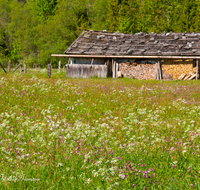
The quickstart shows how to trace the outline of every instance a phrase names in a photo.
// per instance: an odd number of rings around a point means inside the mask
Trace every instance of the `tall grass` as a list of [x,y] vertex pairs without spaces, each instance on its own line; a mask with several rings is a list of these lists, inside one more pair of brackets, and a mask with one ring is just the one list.
[[0,189],[199,189],[200,166],[199,157],[200,127],[200,81],[144,81],[121,79],[65,79],[63,72],[61,75],[54,73],[50,79],[46,78],[46,72],[33,72],[27,75],[18,73],[5,75],[0,71],[0,175]]

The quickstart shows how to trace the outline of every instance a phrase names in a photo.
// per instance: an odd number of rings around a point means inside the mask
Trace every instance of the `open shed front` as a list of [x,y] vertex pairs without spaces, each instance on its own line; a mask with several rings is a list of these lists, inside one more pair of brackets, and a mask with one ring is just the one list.
[[154,59],[137,59],[133,60],[123,61],[119,61],[119,69],[124,77],[131,78],[150,80],[155,79],[176,80],[178,79],[183,80],[187,80],[198,79],[199,77],[199,72],[198,61],[195,59],[162,59],[158,60]]
[[148,80],[158,79],[173,80],[182,79],[180,80],[195,79],[199,78],[199,74],[198,60],[194,59],[162,59],[140,58],[131,59],[125,58],[118,58],[114,59],[110,58],[105,59],[99,58],[91,59],[93,58],[71,58],[70,63],[66,68],[66,77],[77,78],[85,78],[96,77],[103,78],[110,77],[115,78],[120,77],[133,78],[141,80],[143,79]]
[[86,78],[95,77],[104,78],[109,77],[116,78],[120,76],[130,78],[150,80],[156,79],[159,80],[163,79],[170,80],[186,80],[199,79],[199,56],[195,57],[189,56],[156,56],[129,56],[125,57],[117,56],[110,57],[106,56],[87,56],[71,55],[73,56],[65,55],[54,55],[53,53],[52,57],[69,57],[69,61],[67,65],[66,77],[77,78]]

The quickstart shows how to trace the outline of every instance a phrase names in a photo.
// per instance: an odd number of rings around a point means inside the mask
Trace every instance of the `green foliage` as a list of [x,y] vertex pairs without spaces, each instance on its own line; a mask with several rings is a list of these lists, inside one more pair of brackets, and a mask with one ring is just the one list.
[[36,63],[42,66],[46,65],[52,60],[54,64],[58,64],[58,60],[49,56],[53,53],[63,53],[67,48],[85,29],[102,30],[113,32],[119,31],[124,33],[149,32],[167,32],[171,31],[178,32],[198,32],[200,29],[200,0],[142,0],[69,0],[10,0],[0,0],[0,61],[5,62],[11,59],[15,62],[24,61],[30,65]]
[[19,55],[20,49],[17,43],[12,43],[12,47],[10,53],[10,59],[15,62],[17,62],[20,58],[20,53]]
[[57,2],[57,0],[31,0],[32,4],[33,7],[32,7],[36,12],[38,17],[43,21],[48,21],[49,17],[55,14],[56,10]]

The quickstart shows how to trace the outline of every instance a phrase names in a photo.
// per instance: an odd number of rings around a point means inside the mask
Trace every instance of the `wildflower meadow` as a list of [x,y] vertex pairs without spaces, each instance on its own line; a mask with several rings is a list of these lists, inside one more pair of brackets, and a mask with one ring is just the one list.
[[73,79],[65,78],[64,72],[60,74],[54,73],[51,78],[46,78],[46,69],[41,71],[24,74],[15,73],[5,74],[0,71],[0,189],[93,189],[97,190],[110,189],[131,189],[135,190],[150,189],[184,189],[199,189],[200,177],[200,85],[199,81],[144,81],[129,79],[100,79],[96,78],[86,79]]

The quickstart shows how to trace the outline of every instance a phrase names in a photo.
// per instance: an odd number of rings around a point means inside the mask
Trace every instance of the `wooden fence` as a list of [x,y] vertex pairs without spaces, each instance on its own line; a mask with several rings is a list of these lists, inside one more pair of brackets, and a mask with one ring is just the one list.
[[94,76],[101,78],[107,78],[107,65],[93,65],[77,64],[68,64],[66,67],[66,77],[77,78],[85,78],[96,77]]

